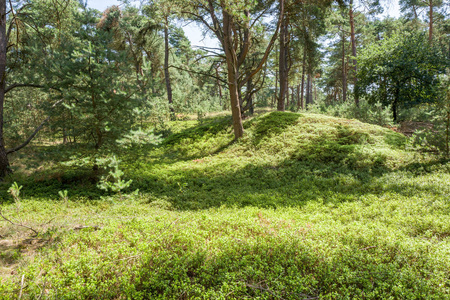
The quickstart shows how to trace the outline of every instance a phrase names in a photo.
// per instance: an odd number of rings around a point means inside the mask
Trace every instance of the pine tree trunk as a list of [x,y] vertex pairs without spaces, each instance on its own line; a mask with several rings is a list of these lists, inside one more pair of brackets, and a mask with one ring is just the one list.
[[311,78],[310,74],[307,75],[307,79],[306,96],[306,109],[310,108],[309,107],[310,101],[310,97],[311,89],[310,91],[311,83]]
[[174,112],[173,103],[172,90],[170,77],[169,68],[169,34],[168,29],[169,25],[168,18],[166,15],[165,18],[164,30],[165,50],[164,69],[166,86],[168,101],[170,110],[173,115]]
[[430,44],[432,42],[433,34],[433,15],[433,0],[429,0],[429,40]]
[[219,103],[222,108],[222,103],[223,95],[222,90],[221,83],[219,79],[220,78],[219,69],[218,71],[219,66],[218,65],[215,69],[216,73],[216,83],[218,88],[219,96],[220,103]]
[[289,109],[291,102],[291,97],[289,84],[287,88],[286,99],[286,107]]
[[11,173],[11,171],[8,159],[4,142],[4,126],[4,102],[5,98],[6,76],[6,57],[7,47],[6,24],[6,0],[0,0],[0,181],[7,175]]
[[305,46],[303,55],[302,72],[301,89],[301,109],[303,110],[305,109],[304,100],[304,91],[305,81],[306,63],[306,48]]
[[345,34],[343,31],[342,36],[342,82],[343,88],[342,86],[343,96],[343,102],[346,102],[347,98],[347,76],[346,72],[345,55]]
[[278,81],[279,83],[278,76],[278,72],[275,72],[275,90],[273,100],[272,107],[274,107],[278,100],[276,99],[278,99],[277,94],[278,96]]
[[352,51],[353,61],[354,75],[355,99],[355,103],[359,108],[359,96],[356,88],[358,79],[357,78],[357,65],[356,54],[357,56],[356,47],[355,26],[354,21],[353,0],[350,0],[350,7],[349,14],[350,18],[351,36]]
[[287,30],[288,30],[286,18],[284,18],[281,24],[280,31],[280,42],[279,65],[280,89],[280,95],[278,100],[277,109],[279,111],[285,111],[286,101],[286,97],[288,93],[288,63],[288,58],[287,51],[288,53],[287,40]]
[[396,122],[397,122],[398,118],[398,101],[400,93],[399,83],[397,83],[397,86],[395,91],[394,100],[392,105],[393,117],[393,121]]
[[316,78],[313,79],[314,93],[314,99],[313,103],[316,103],[317,101],[317,89]]
[[[254,114],[254,105],[253,101],[254,96],[255,95],[251,94],[248,100],[248,102],[249,114],[252,115]],[[250,79],[247,84],[247,91],[252,91],[254,87],[253,84],[253,79]]]
[[236,50],[234,48],[232,34],[232,17],[223,9],[223,46],[225,53],[227,66],[228,80],[228,85],[230,96],[233,124],[234,134],[236,140],[242,137],[244,131],[242,121],[240,105],[239,90],[238,80],[239,76],[238,71]]

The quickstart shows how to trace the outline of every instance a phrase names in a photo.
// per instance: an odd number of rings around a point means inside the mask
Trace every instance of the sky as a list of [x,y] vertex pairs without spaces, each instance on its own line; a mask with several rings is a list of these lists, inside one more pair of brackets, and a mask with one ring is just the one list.
[[[213,47],[217,47],[218,41],[208,36],[204,37],[199,27],[193,23],[191,23],[183,27],[186,35],[189,39],[193,47],[200,46]],[[103,11],[108,7],[114,5],[119,5],[121,1],[115,0],[88,0],[88,7],[94,8]],[[383,15],[393,17],[400,17],[398,1],[392,0],[394,1],[388,1],[387,7],[385,7],[385,11]],[[139,1],[134,1],[138,3],[139,5]]]

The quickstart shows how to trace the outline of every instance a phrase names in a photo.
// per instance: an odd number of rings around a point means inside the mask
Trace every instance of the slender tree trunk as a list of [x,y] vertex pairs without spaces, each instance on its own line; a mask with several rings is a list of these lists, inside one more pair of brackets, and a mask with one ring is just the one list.
[[313,86],[312,87],[314,90],[314,98],[313,103],[316,103],[317,101],[317,88],[316,81],[316,77],[313,77],[312,84]]
[[400,93],[399,84],[398,82],[397,85],[395,92],[394,99],[392,106],[393,116],[393,121],[396,122],[397,122],[398,116],[398,101]]
[[150,73],[151,90],[152,95],[155,95],[156,94],[155,83],[155,67],[153,63],[151,64]]
[[305,109],[304,100],[304,91],[305,81],[306,63],[306,46],[304,49],[303,55],[302,72],[301,89],[301,109],[303,110]]
[[308,72],[307,79],[306,96],[306,109],[310,108],[309,107],[310,101],[310,97],[311,89],[310,91],[311,81],[311,77],[309,73]]
[[355,26],[354,21],[353,0],[350,0],[350,8],[349,13],[350,19],[351,35],[352,53],[353,59],[354,77],[355,99],[355,103],[359,108],[359,96],[356,88],[358,79],[357,78],[357,65],[356,54],[357,56],[356,47]]
[[279,71],[275,72],[275,90],[273,100],[272,107],[274,107],[278,100],[278,81],[279,83],[278,76],[278,72]]
[[7,60],[6,56],[7,48],[6,23],[6,0],[0,0],[0,181],[7,175],[12,172],[11,171],[9,163],[7,156],[4,141],[4,132],[3,128],[4,122],[4,102],[5,98],[6,76],[6,64]]
[[300,93],[300,84],[298,84],[296,88],[297,98],[297,110],[300,110],[301,106]]
[[219,69],[218,71],[219,67],[218,65],[215,69],[216,73],[216,78],[217,78],[216,82],[218,89],[220,102],[220,106],[222,107],[222,103],[223,95],[222,90],[221,83],[219,79],[220,78]]
[[288,86],[286,96],[286,106],[289,110],[289,108],[291,104],[291,93],[289,85]]
[[171,83],[169,69],[169,34],[168,30],[169,24],[168,18],[166,15],[165,17],[164,32],[165,48],[164,69],[166,86],[167,94],[169,105],[170,110],[172,114],[174,113]]
[[345,51],[345,34],[343,30],[342,35],[342,82],[343,88],[342,86],[343,96],[343,102],[346,102],[347,98],[347,76],[346,72]]
[[240,105],[238,80],[239,76],[237,58],[236,52],[233,41],[232,33],[233,17],[223,9],[223,46],[225,53],[227,65],[228,81],[228,85],[230,96],[233,124],[235,139],[238,139],[242,137],[244,131],[242,121]]
[[279,111],[285,111],[286,101],[286,96],[288,93],[288,44],[287,40],[288,36],[288,24],[285,16],[281,24],[280,31],[280,42],[279,65],[280,89],[280,95],[278,100],[277,109]]
[[68,138],[66,130],[65,124],[63,124],[63,131],[62,129],[63,133],[63,143],[65,146],[68,142]]
[[[253,115],[254,113],[254,105],[253,101],[254,95],[250,95],[248,102],[249,112],[250,115]],[[254,80],[250,79],[247,84],[247,91],[252,91],[254,87],[253,85],[253,81]]]
[[434,23],[433,16],[433,0],[429,0],[429,40],[430,44],[432,42],[433,34],[433,21]]
[[446,122],[446,155],[448,159],[450,152],[449,141],[450,143],[450,111],[447,111]]

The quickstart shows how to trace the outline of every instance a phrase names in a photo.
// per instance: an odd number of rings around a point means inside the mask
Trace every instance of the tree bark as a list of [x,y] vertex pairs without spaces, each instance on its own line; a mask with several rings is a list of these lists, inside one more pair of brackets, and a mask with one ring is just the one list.
[[168,30],[169,24],[168,18],[169,17],[165,16],[164,32],[165,48],[164,69],[166,87],[169,106],[169,108],[172,114],[174,113],[173,103],[172,90],[170,77],[169,68],[169,34]]
[[310,108],[309,107],[310,102],[311,88],[310,90],[311,84],[311,76],[308,72],[307,79],[306,96],[306,109]]
[[282,21],[280,28],[280,36],[279,38],[280,42],[279,65],[280,90],[280,95],[278,99],[277,108],[278,111],[285,111],[286,102],[286,98],[288,94],[288,21],[285,16]]
[[303,55],[302,72],[301,89],[301,109],[303,110],[305,109],[304,100],[304,89],[305,81],[306,63],[306,46],[304,49]]
[[233,41],[232,30],[233,17],[225,10],[223,10],[223,46],[225,53],[227,64],[228,81],[228,85],[230,96],[233,124],[234,134],[236,139],[243,137],[243,133],[244,131],[242,121],[240,105],[239,92],[239,87],[238,80],[239,76],[238,67],[237,56]]
[[276,105],[278,101],[278,81],[279,83],[278,76],[279,72],[276,71],[275,74],[275,86],[274,97],[272,105],[272,107],[275,107],[275,103]]
[[352,54],[353,58],[354,78],[354,85],[355,103],[359,108],[359,95],[358,95],[356,87],[358,79],[357,78],[357,62],[356,58],[357,52],[356,47],[355,26],[354,21],[353,0],[350,0],[350,7],[349,14],[350,20],[351,34]]
[[215,68],[216,74],[216,83],[218,88],[219,96],[220,103],[219,103],[222,108],[222,102],[223,96],[221,83],[219,79],[220,79],[219,69],[219,65],[218,64]]
[[399,82],[398,84],[397,82],[397,86],[395,91],[394,100],[392,105],[393,117],[393,121],[396,122],[397,122],[398,116],[398,102],[400,94]]
[[345,34],[343,30],[342,35],[342,82],[343,88],[342,86],[343,96],[343,102],[346,102],[347,98],[347,76],[346,72],[345,55]]
[[431,44],[433,36],[433,4],[433,0],[429,0],[429,40],[430,44]]
[[4,140],[4,106],[6,83],[6,79],[7,45],[6,22],[6,0],[0,0],[0,181],[7,175],[11,173],[10,165],[7,156]]
[[[247,104],[249,108],[249,114],[252,115],[254,114],[254,95],[252,94],[251,93],[248,100],[248,104]],[[253,85],[253,81],[254,80],[250,79],[247,84],[247,91],[252,91],[254,87]]]

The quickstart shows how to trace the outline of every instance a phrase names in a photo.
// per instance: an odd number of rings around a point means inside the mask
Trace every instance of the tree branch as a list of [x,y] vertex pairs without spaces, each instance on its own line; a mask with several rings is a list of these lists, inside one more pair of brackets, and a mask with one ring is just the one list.
[[[14,148],[6,150],[6,155],[16,152],[28,145],[31,141],[36,135],[44,126],[49,120],[51,116],[48,116],[45,120],[41,122],[41,123],[29,137],[25,142],[18,146]],[[51,108],[52,109],[62,102],[63,102],[63,99],[62,99],[53,104]]]
[[219,77],[210,74],[196,71],[191,71],[193,70],[186,69],[172,65],[171,65],[168,67],[184,71],[191,72],[195,74],[197,74],[210,77],[220,81],[225,84],[228,84],[228,81],[221,79],[223,78],[217,78]]
[[280,14],[275,33],[272,37],[271,41],[270,41],[265,53],[257,68],[247,76],[243,82],[242,81],[240,85],[241,87],[244,85],[254,76],[261,70],[266,62],[276,40],[278,36],[278,34],[282,21],[284,17],[284,1],[286,0],[280,0]]
[[5,89],[5,94],[14,89],[15,88],[22,87],[26,87],[41,88],[45,88],[45,86],[34,84],[23,84],[15,83],[9,86]]
[[2,212],[2,208],[0,206],[0,216],[6,221],[15,226],[18,226],[26,228],[32,231],[37,235],[40,233],[34,229],[33,228],[22,224],[18,224],[13,222],[4,216]]

